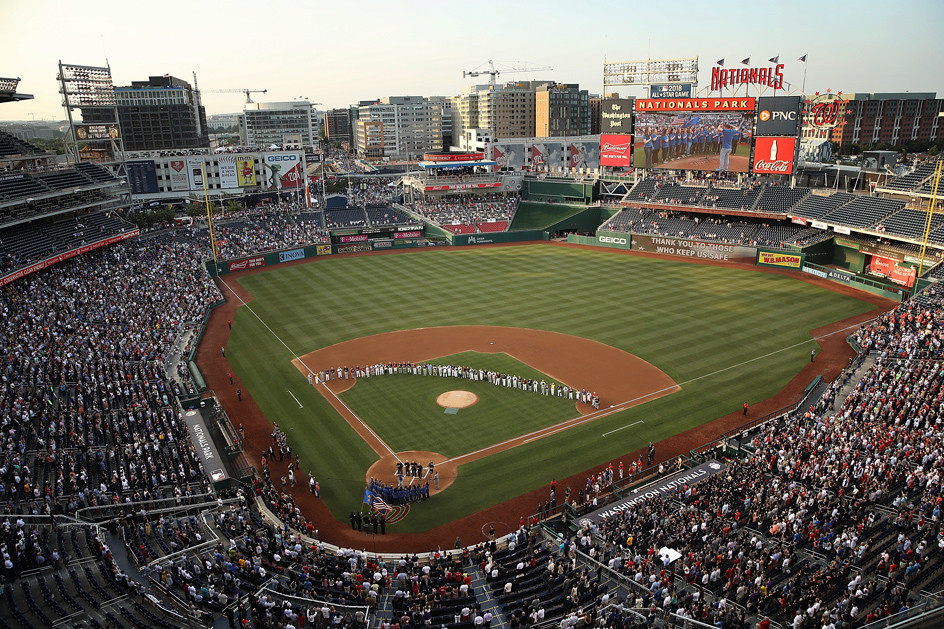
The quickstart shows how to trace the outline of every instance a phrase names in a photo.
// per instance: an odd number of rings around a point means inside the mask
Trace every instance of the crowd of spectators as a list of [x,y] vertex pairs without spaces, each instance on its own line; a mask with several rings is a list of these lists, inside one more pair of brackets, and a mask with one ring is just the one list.
[[[727,471],[693,485],[681,485],[673,495],[647,500],[604,520],[598,528],[587,522],[577,535],[580,550],[637,583],[665,608],[707,623],[731,624],[738,613],[771,618],[794,629],[856,625],[896,614],[916,603],[918,590],[938,591],[944,576],[944,528],[941,478],[944,467],[944,436],[937,404],[942,394],[940,366],[944,292],[933,287],[922,299],[906,303],[855,333],[856,344],[875,355],[875,361],[844,400],[837,400],[832,387],[815,404],[759,431],[745,446],[746,458],[732,460]],[[680,553],[676,561],[662,551],[667,547]]]
[[464,196],[434,198],[414,201],[409,207],[426,218],[440,225],[466,225],[473,226],[491,221],[504,221],[511,222],[520,202],[520,197],[516,196],[490,195]]

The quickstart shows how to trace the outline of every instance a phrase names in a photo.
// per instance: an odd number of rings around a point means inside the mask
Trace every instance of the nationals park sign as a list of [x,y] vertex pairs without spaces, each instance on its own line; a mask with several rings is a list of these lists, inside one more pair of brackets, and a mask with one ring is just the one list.
[[579,523],[582,527],[586,525],[597,525],[606,518],[615,516],[622,512],[635,506],[673,494],[686,485],[694,484],[727,469],[727,465],[716,460],[711,460],[696,467],[676,473],[635,491],[624,499],[579,518]]

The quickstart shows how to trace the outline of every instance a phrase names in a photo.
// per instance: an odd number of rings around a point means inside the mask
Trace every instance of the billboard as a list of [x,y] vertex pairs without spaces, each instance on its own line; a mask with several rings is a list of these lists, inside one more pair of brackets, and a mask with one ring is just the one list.
[[868,271],[871,274],[882,276],[887,278],[896,283],[910,288],[914,285],[916,274],[916,269],[906,265],[902,265],[896,260],[878,256],[873,256],[870,261]]
[[600,140],[600,166],[630,167],[632,165],[633,135],[621,135],[603,134]]
[[747,173],[750,168],[750,147],[753,134],[755,98],[676,99],[636,99],[635,139],[633,163],[636,168],[657,168]]
[[759,174],[772,174],[789,175],[793,173],[797,142],[797,137],[756,137],[755,143],[752,172]]
[[799,96],[779,96],[775,97],[758,97],[757,102],[758,114],[755,135],[760,136],[797,136],[801,120],[801,100]]
[[264,154],[263,158],[265,183],[264,187],[268,189],[298,188],[304,186],[303,166],[300,154],[278,152]]
[[601,109],[601,133],[606,134],[632,134],[633,105],[634,99],[607,99],[603,101]]
[[693,83],[677,83],[675,84],[653,84],[649,86],[649,99],[655,99],[680,98],[691,98],[693,94]]
[[203,169],[204,159],[191,157],[186,159],[186,166],[189,188],[191,190],[202,190],[204,187],[204,173]]
[[79,141],[88,140],[99,140],[116,139],[120,137],[120,132],[117,124],[85,124],[75,123],[75,130],[76,136]]
[[186,161],[182,160],[172,160],[168,163],[169,169],[169,177],[170,187],[172,191],[182,191],[189,190],[189,181],[186,169]]
[[604,63],[603,78],[603,86],[687,83],[697,83],[698,73],[698,57],[692,58],[668,59],[651,59],[632,61]]
[[804,259],[804,255],[797,253],[786,253],[782,251],[758,250],[757,255],[756,264],[760,266],[766,266],[795,269],[801,269]]
[[632,250],[689,258],[726,261],[738,258],[754,258],[756,254],[756,248],[720,243],[698,241],[680,238],[644,235],[633,235],[631,245]]
[[218,159],[218,166],[220,183],[220,187],[225,189],[238,187],[237,170],[237,166],[235,156],[220,156]]
[[241,187],[256,186],[257,182],[255,171],[255,162],[254,157],[246,155],[236,157],[236,167],[237,185]]
[[155,164],[153,160],[137,160],[126,162],[127,175],[132,194],[155,194],[159,192],[159,188]]

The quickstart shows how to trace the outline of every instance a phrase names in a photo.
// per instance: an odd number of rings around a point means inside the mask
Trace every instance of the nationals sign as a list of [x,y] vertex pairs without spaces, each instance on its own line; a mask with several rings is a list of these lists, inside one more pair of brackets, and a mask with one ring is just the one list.
[[791,175],[794,168],[794,159],[797,141],[795,137],[755,137],[755,143],[753,167],[753,173]]
[[600,155],[600,166],[608,166],[627,167],[631,166],[632,153],[633,149],[633,135],[601,134]]

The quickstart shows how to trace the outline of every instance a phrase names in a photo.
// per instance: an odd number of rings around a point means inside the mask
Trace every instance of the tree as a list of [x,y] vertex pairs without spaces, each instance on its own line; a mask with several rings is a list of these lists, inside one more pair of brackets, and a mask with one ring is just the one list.
[[235,200],[228,200],[225,206],[226,212],[231,213],[235,213],[243,209],[243,207],[241,203]]

